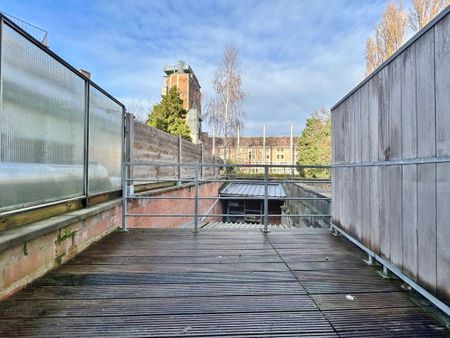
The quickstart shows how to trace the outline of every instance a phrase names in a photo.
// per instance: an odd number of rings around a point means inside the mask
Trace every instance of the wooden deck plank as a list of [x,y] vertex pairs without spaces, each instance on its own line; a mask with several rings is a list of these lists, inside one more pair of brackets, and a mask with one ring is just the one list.
[[409,308],[387,308],[375,309],[326,311],[324,312],[327,318],[340,335],[348,337],[439,337],[445,337],[449,335],[448,331],[443,325],[438,323],[432,316],[420,308]]
[[56,299],[107,299],[111,298],[124,299],[162,297],[184,297],[207,296],[225,296],[229,295],[240,296],[283,295],[306,294],[305,290],[297,281],[292,282],[254,283],[205,283],[198,287],[194,287],[190,284],[151,284],[129,285],[92,285],[88,287],[82,286],[32,286],[27,288],[18,294],[16,299],[23,300],[39,299],[42,300],[47,299],[51,300]]
[[87,300],[36,300],[30,301],[18,300],[5,309],[0,309],[0,320],[16,318],[64,317],[88,317],[119,316],[124,314],[143,315],[168,315],[195,314],[230,313],[300,311],[314,311],[318,310],[311,298],[306,295],[280,295],[258,296],[233,296],[229,295],[220,297],[187,297],[165,298],[103,299]]
[[354,295],[350,294],[314,294],[312,297],[316,304],[322,311],[331,310],[355,309],[386,308],[411,307],[417,307],[411,300],[409,296],[406,292],[385,292],[382,297],[377,293],[370,292],[372,293],[359,293]]
[[279,281],[283,282],[296,281],[290,272],[234,272],[212,273],[149,273],[117,274],[64,274],[56,272],[47,275],[36,281],[35,285],[110,285],[143,284],[154,284],[213,283],[232,283],[238,282],[242,283],[275,282]]
[[65,265],[59,269],[59,273],[76,274],[107,273],[159,273],[208,272],[212,273],[219,272],[266,272],[289,271],[289,270],[284,263],[239,263],[217,264],[163,264],[156,263],[152,264],[111,264],[95,265],[91,264]]
[[[324,234],[323,229],[303,231],[275,232],[265,235],[260,232],[210,231],[194,235],[188,230],[139,230],[113,234],[69,262],[38,280],[9,301],[0,305],[0,336],[156,336],[160,337],[197,336],[283,336],[308,337],[408,335],[437,336],[447,333],[441,324],[410,299],[411,293],[402,288],[400,281],[381,278],[374,267],[367,266],[363,261],[364,255],[340,238]],[[346,295],[355,297],[353,301],[347,300]]]
[[[115,317],[73,317],[68,321],[64,321],[64,333],[68,336],[84,336],[121,337],[128,336],[143,337],[172,337],[189,336],[193,337],[210,336],[231,336],[235,337],[246,336],[285,336],[289,335],[297,337],[337,337],[331,326],[318,311],[307,312],[280,312],[223,314],[187,315],[159,316],[134,316],[126,315]],[[60,318],[41,318],[33,319],[5,320],[0,328],[0,336],[33,336],[61,337],[62,322]]]
[[157,262],[160,264],[210,264],[217,263],[221,264],[242,263],[279,263],[283,260],[277,255],[250,255],[246,256],[238,255],[226,255],[204,256],[122,256],[96,256],[81,254],[70,260],[67,264],[73,265],[78,264],[93,264],[97,265],[110,264],[147,264],[151,262]]

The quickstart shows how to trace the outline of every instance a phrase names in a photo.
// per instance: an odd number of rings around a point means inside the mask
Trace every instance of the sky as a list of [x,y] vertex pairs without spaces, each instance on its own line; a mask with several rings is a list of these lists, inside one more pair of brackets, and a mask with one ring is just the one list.
[[[183,60],[190,64],[202,86],[202,104],[204,108],[214,95],[212,80],[221,58],[224,46],[231,43],[237,49],[239,66],[246,98],[243,107],[245,114],[243,136],[260,136],[265,123],[267,136],[289,135],[292,123],[296,136],[300,134],[309,115],[322,106],[330,108],[363,79],[365,67],[364,53],[366,37],[372,34],[387,1],[351,0],[270,0],[196,1],[140,0],[71,0],[1,0],[0,10],[33,24],[48,32],[49,48],[76,68],[89,70],[94,81],[133,110],[138,106],[147,112],[153,104],[159,102],[163,80],[163,66]],[[204,122],[203,131],[211,130]],[[137,118],[144,118],[144,112]]]

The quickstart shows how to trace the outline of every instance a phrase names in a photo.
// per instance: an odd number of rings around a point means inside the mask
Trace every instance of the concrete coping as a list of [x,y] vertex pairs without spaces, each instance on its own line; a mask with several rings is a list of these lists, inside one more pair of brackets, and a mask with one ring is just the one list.
[[328,190],[327,190],[320,188],[315,187],[312,185],[301,183],[294,183],[297,185],[301,187],[306,191],[312,193],[313,193],[321,197],[331,198],[331,192]]
[[60,229],[68,225],[85,220],[85,219],[96,215],[102,212],[113,208],[120,204],[123,201],[120,199],[115,199],[85,209],[81,209],[68,212],[61,215],[53,216],[48,218],[24,225],[5,230],[0,233],[0,252],[4,251],[9,248]]

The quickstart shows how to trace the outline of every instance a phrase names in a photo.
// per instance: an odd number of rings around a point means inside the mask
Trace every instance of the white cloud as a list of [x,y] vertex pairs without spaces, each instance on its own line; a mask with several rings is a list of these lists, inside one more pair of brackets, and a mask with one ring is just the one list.
[[[291,122],[298,133],[309,114],[322,105],[330,107],[363,78],[364,70],[364,46],[366,37],[372,30],[384,7],[385,1],[352,1],[330,0],[298,1],[145,1],[131,0],[119,2],[105,0],[93,2],[87,0],[64,4],[70,7],[70,12],[51,1],[42,1],[42,6],[36,6],[36,13],[25,12],[33,18],[32,22],[49,31],[51,48],[60,53],[71,63],[92,72],[94,81],[125,102],[142,99],[149,105],[159,100],[164,65],[184,60],[191,65],[200,81],[205,101],[213,95],[211,80],[224,45],[231,42],[237,46],[243,75],[243,86],[248,96],[243,108],[247,111],[246,129],[243,133],[249,135],[260,134],[263,122],[267,125],[269,135],[287,134]],[[43,17],[52,19],[44,24],[38,20]],[[14,4],[20,11],[20,4]]]

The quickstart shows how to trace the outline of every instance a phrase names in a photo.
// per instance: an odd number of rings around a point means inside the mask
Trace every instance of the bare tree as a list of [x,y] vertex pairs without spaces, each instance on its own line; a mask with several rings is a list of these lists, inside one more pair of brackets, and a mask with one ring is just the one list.
[[404,9],[401,1],[392,2],[392,1],[387,4],[380,22],[377,25],[375,29],[375,37],[369,37],[366,44],[366,76],[374,70],[382,63],[390,57],[404,42],[408,20],[407,15]]
[[128,99],[124,102],[126,106],[129,113],[132,113],[139,122],[145,123],[145,122],[150,111],[150,105],[141,98],[130,98],[132,99]]
[[423,27],[430,21],[441,11],[447,6],[450,5],[450,0],[412,0],[411,7],[409,14],[409,22],[410,26],[414,31],[418,31]]
[[223,56],[219,66],[214,75],[213,84],[216,93],[216,97],[210,101],[206,110],[206,114],[210,125],[212,125],[219,136],[223,136],[225,151],[225,159],[228,160],[230,153],[229,149],[230,147],[229,137],[236,135],[238,129],[243,127],[243,120],[245,113],[242,108],[242,104],[245,97],[245,94],[241,87],[241,77],[237,62],[237,54],[236,49],[232,46],[225,46]]

